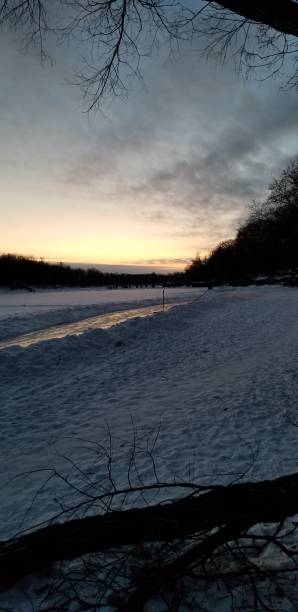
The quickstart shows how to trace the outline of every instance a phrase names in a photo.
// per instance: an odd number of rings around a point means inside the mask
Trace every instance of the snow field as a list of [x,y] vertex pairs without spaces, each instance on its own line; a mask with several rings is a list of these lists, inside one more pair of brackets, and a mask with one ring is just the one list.
[[[138,437],[138,468],[143,479],[151,482],[154,477],[151,458],[146,454],[147,439],[154,447],[155,466],[161,479],[190,477],[200,483],[231,482],[240,478],[251,479],[271,478],[297,470],[298,458],[297,442],[298,430],[291,422],[296,420],[298,337],[298,294],[294,288],[264,288],[214,289],[193,303],[173,308],[170,312],[127,322],[108,330],[91,331],[79,336],[45,342],[27,349],[13,348],[0,351],[1,392],[0,402],[1,452],[1,538],[12,536],[20,527],[27,527],[58,512],[60,496],[71,494],[65,484],[55,477],[42,487],[49,473],[35,470],[54,469],[83,487],[83,477],[69,460],[89,475],[94,485],[106,483],[107,459],[102,447],[113,443],[113,475],[118,482],[126,482],[130,448],[134,437]],[[38,490],[38,497],[31,507],[31,503]],[[16,475],[34,471],[31,475]]]
[[[129,308],[157,304],[161,305],[163,288],[159,286],[154,288],[130,289],[113,289],[109,290],[105,288],[77,289],[40,289],[30,293],[25,290],[10,290],[0,289],[0,340],[51,326],[56,324],[69,323],[85,318],[110,312],[125,310]],[[203,291],[198,288],[178,287],[180,288],[165,288],[165,303],[171,303],[195,298]]]

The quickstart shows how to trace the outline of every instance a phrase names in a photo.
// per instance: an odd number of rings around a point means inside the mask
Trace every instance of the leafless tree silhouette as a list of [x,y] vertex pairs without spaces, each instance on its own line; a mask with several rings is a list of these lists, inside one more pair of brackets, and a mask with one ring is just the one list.
[[297,0],[285,0],[274,3],[266,0],[224,0],[215,2],[200,0],[196,5],[190,0],[183,2],[179,0],[55,0],[51,3],[47,0],[0,0],[0,25],[8,24],[20,31],[25,39],[38,44],[43,58],[46,53],[45,41],[48,34],[53,32],[62,40],[67,36],[78,38],[85,44],[89,52],[82,68],[76,76],[83,89],[89,109],[96,107],[104,97],[123,93],[127,90],[131,76],[141,77],[140,64],[142,56],[150,55],[159,44],[167,42],[171,51],[185,41],[196,41],[200,53],[215,54],[223,61],[233,57],[238,68],[245,73],[258,69],[257,78],[265,79],[278,73],[282,74],[284,83],[290,86],[297,86],[298,82],[298,5]]

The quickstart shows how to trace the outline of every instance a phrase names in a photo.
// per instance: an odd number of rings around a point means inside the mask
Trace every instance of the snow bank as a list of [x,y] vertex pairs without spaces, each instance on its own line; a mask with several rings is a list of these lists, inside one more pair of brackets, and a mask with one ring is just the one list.
[[[55,325],[74,322],[92,316],[123,310],[130,308],[162,303],[162,287],[155,288],[106,290],[106,288],[90,289],[58,289],[38,290],[33,293],[29,293],[25,290],[11,291],[0,289],[0,341],[9,338],[22,334],[49,327]],[[203,291],[198,288],[165,288],[165,303],[171,303],[195,298]]]

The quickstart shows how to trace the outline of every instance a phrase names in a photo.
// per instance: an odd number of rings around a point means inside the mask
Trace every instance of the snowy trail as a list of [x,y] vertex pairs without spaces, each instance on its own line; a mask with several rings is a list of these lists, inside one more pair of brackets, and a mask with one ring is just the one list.
[[74,323],[61,324],[26,334],[10,339],[0,341],[0,350],[15,346],[19,346],[24,348],[46,341],[53,339],[58,339],[74,335],[80,335],[92,329],[108,329],[116,325],[138,317],[142,317],[151,316],[160,312],[166,312],[178,304],[168,304],[163,307],[158,304],[141,308],[137,308],[128,310],[117,311],[84,319]]
[[[159,287],[120,289],[95,288],[87,289],[40,289],[30,294],[26,290],[12,291],[0,289],[0,340],[46,328],[53,325],[72,323],[90,317],[113,312],[159,304],[161,305],[163,288]],[[165,291],[165,304],[192,300],[205,291],[200,288],[179,287],[175,288],[167,287]]]
[[[44,467],[54,467],[64,473],[71,468],[60,452],[76,461],[102,483],[106,475],[106,461],[98,461],[93,469],[94,449],[90,444],[80,442],[77,438],[103,443],[107,442],[107,425],[116,442],[117,437],[131,442],[136,427],[140,432],[161,429],[155,449],[157,467],[161,477],[167,478],[174,473],[185,476],[189,469],[199,482],[230,482],[245,473],[246,478],[269,478],[298,470],[298,430],[289,421],[287,414],[298,423],[297,406],[298,381],[297,376],[298,350],[298,292],[294,289],[264,287],[209,291],[202,300],[174,308],[165,315],[133,320],[107,331],[99,330],[88,332],[79,337],[55,340],[27,349],[10,349],[1,351],[0,361],[1,381],[1,483],[21,472]],[[29,503],[44,475],[13,480],[3,491],[1,506],[2,537],[11,534],[19,525],[25,505]],[[50,485],[40,493],[38,504],[30,513],[28,523],[47,516],[56,509],[55,494]],[[121,443],[115,442],[115,474],[120,477],[127,469],[121,453]],[[151,467],[144,458],[139,468],[149,477]]]

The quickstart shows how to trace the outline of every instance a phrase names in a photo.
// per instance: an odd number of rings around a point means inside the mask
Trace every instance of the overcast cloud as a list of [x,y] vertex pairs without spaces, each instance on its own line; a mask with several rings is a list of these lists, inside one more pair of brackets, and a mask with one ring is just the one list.
[[199,61],[195,53],[186,52],[173,62],[156,57],[147,60],[144,67],[145,89],[137,83],[126,101],[115,100],[100,113],[89,117],[84,113],[79,91],[64,80],[74,59],[71,51],[59,53],[55,67],[42,68],[33,52],[28,56],[19,55],[11,37],[2,38],[1,78],[4,85],[0,98],[1,171],[3,188],[16,217],[24,205],[20,194],[27,193],[26,206],[32,219],[35,211],[47,218],[61,210],[65,216],[77,209],[97,219],[102,215],[114,216],[115,222],[133,219],[177,245],[177,256],[163,257],[157,251],[145,262],[186,261],[198,251],[207,252],[218,240],[232,237],[240,222],[245,217],[249,202],[263,198],[268,184],[297,153],[298,97],[295,91],[281,91],[277,80],[258,84],[252,81],[242,82],[229,64],[218,70],[212,62]]

